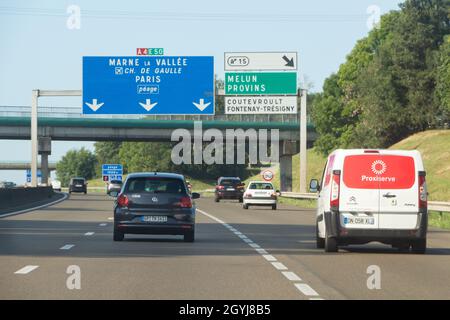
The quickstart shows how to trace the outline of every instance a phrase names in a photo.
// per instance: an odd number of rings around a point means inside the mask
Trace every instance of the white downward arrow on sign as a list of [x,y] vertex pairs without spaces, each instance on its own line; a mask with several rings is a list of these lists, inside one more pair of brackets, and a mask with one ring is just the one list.
[[97,104],[97,99],[93,99],[92,102],[92,104],[86,102],[86,105],[90,108],[95,112],[101,107],[105,104],[103,103],[101,103]]
[[146,103],[145,104],[143,103],[139,103],[146,111],[150,111],[156,104],[157,106],[157,102],[156,102],[152,104],[150,99],[146,99]]
[[197,103],[193,102],[194,105],[201,111],[202,111],[208,107],[211,103],[206,103],[205,105],[204,100],[205,99],[200,99],[199,103]]

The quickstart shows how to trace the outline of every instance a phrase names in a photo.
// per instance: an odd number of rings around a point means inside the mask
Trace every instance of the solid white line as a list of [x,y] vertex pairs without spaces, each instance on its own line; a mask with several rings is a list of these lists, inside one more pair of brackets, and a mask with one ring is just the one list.
[[255,248],[260,248],[260,246],[258,244],[254,243],[250,243],[249,245],[254,248],[257,249]]
[[75,246],[76,245],[71,244],[67,244],[60,248],[60,250],[69,250]]
[[288,280],[293,281],[302,281],[302,280],[298,275],[293,272],[287,271],[283,271],[282,273]]
[[296,283],[295,285],[297,289],[303,293],[304,295],[309,296],[318,296],[318,293],[307,284],[303,283]]
[[288,269],[285,265],[280,262],[272,262],[272,265],[278,270],[288,270]]
[[106,223],[103,223],[99,224],[99,226],[107,226],[107,224]]
[[247,243],[249,244],[254,242],[250,239],[246,238],[242,240]]
[[237,232],[237,229],[233,228],[229,228],[229,230],[233,232]]
[[24,267],[13,273],[16,274],[27,274],[38,268],[40,266],[32,265],[28,265]]
[[95,232],[88,232],[83,235],[87,236],[91,236],[95,234]]
[[242,234],[239,234],[241,235],[237,235],[242,239],[246,239],[248,237]]
[[237,235],[242,235],[242,233],[238,231],[233,232]]
[[46,204],[31,208],[13,212],[1,215],[0,214],[0,218],[2,218],[6,217],[20,214],[25,213],[36,210],[45,208],[52,205],[56,204],[65,200],[68,198],[68,194],[67,193],[63,193],[64,195],[64,197],[55,201]]
[[274,256],[270,255],[263,255],[264,258],[268,261],[277,261],[277,260]]
[[318,297],[316,298],[309,298],[309,300],[325,300],[322,298]]

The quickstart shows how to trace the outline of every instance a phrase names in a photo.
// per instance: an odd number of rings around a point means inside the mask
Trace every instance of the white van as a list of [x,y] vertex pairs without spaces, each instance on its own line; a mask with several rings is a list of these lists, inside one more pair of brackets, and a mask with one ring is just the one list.
[[318,191],[318,207],[316,221],[316,239],[318,248],[325,248],[325,252],[336,252],[339,246],[343,246],[351,244],[361,244],[376,241],[391,245],[401,250],[407,250],[411,247],[413,252],[422,253],[426,252],[426,236],[428,223],[427,200],[427,192],[424,169],[420,153],[416,151],[388,150],[362,150],[358,149],[348,150],[338,149],[328,156],[320,185],[317,179],[312,179],[310,185],[310,192]]

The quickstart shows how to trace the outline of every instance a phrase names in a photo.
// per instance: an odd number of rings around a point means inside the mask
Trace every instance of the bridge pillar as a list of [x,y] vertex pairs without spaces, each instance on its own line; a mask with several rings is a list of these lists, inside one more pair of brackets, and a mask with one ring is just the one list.
[[280,141],[280,186],[281,192],[292,192],[292,155],[297,152],[297,143],[294,141]]
[[51,138],[49,137],[40,137],[38,141],[38,152],[41,156],[41,171],[42,175],[41,179],[41,183],[44,184],[48,185],[48,182],[50,174],[48,162],[48,157],[51,153]]

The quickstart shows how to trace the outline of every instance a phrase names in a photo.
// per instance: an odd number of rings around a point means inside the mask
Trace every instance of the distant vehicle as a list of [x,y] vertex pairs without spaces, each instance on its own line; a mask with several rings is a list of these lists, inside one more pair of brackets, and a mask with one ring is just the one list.
[[279,191],[274,189],[273,185],[269,182],[255,181],[251,181],[245,191],[243,198],[243,208],[248,209],[250,205],[255,206],[271,206],[273,211],[277,209],[277,194],[279,194]]
[[53,190],[61,192],[61,181],[57,180],[53,180],[51,181],[51,185],[53,189]]
[[198,193],[189,194],[184,176],[177,174],[152,172],[150,173],[137,173],[129,174],[120,193],[116,191],[111,192],[111,196],[117,196],[114,206],[114,222],[113,241],[122,241],[125,234],[155,234],[184,235],[184,242],[193,242],[195,238],[195,215],[196,211],[195,204],[192,200],[201,197]]
[[0,184],[0,188],[6,188],[4,189],[15,188],[16,186],[17,185],[13,182],[7,181],[1,181]]
[[192,193],[192,189],[193,187],[190,181],[186,181],[186,184],[190,193]]
[[242,180],[238,177],[220,177],[217,182],[215,190],[215,202],[218,202],[222,199],[236,199],[240,201],[238,202],[243,202],[244,186],[245,184],[240,181]]
[[321,183],[314,179],[310,183],[310,190],[319,192],[316,226],[316,240],[318,248],[324,248],[326,252],[336,252],[340,246],[352,244],[361,244],[376,241],[391,245],[400,250],[407,250],[411,247],[413,252],[422,253],[426,252],[426,238],[428,221],[426,176],[420,153],[416,151],[382,150],[364,150],[360,149],[346,150],[339,149],[335,151],[328,157]]
[[113,191],[116,191],[120,192],[121,188],[122,188],[122,184],[123,184],[121,180],[112,180],[108,183],[107,188],[107,194],[110,194],[112,190]]
[[81,192],[85,194],[87,193],[87,184],[88,184],[85,178],[79,177],[74,177],[76,178],[71,178],[69,186],[69,193],[76,192]]

